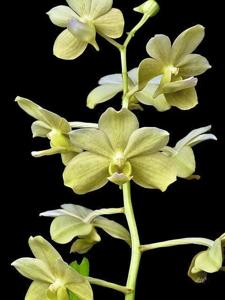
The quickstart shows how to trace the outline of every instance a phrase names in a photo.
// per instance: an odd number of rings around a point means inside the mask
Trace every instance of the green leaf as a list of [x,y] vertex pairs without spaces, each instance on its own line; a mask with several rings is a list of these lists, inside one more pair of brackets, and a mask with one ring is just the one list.
[[73,293],[71,291],[67,291],[69,292],[69,299],[72,300],[79,300],[77,296]]
[[89,276],[90,263],[89,262],[88,258],[84,257],[80,264],[77,263],[77,261],[72,262],[70,265],[70,266],[82,275],[85,276]]
[[84,276],[89,276],[90,268],[90,264],[88,258],[84,257],[80,265],[80,274],[82,274]]
[[74,261],[69,265],[78,272],[80,272],[80,265],[76,262],[78,261]]
[[[76,260],[70,264],[70,266],[82,275],[85,276],[89,276],[89,268],[90,264],[88,259],[85,256],[79,265]],[[79,300],[79,299],[75,294],[70,291],[69,292],[69,296],[70,300]]]

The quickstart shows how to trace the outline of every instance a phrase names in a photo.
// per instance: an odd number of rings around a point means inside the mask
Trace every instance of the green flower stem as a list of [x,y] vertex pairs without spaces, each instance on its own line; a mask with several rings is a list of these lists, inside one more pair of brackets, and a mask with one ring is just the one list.
[[123,82],[123,94],[122,107],[127,108],[128,108],[129,104],[129,100],[131,96],[132,96],[134,92],[133,91],[130,95],[129,92],[128,80],[127,63],[127,49],[128,45],[135,34],[146,22],[149,18],[151,16],[144,14],[143,16],[136,26],[129,32],[127,37],[125,41],[124,40],[124,44],[119,47],[116,47],[119,49],[121,57],[122,74]]
[[103,34],[99,33],[101,36],[120,51],[121,61],[122,72],[123,84],[123,90],[122,107],[127,108],[128,108],[129,104],[129,100],[133,93],[129,94],[128,76],[127,63],[127,47],[131,40],[134,36],[135,34],[146,22],[149,19],[150,15],[146,14],[144,14],[140,21],[136,25],[128,34],[127,38],[125,40],[123,45],[110,38]]
[[101,36],[107,41],[118,49],[120,50],[123,46],[119,43],[111,38],[110,38],[107,36],[101,33],[97,33]]
[[140,247],[140,251],[143,252],[160,248],[176,246],[192,244],[200,245],[208,247],[210,247],[212,246],[214,242],[212,240],[204,238],[184,238],[180,239],[177,239],[160,242],[145,245],[141,245]]
[[150,17],[150,15],[144,14],[141,19],[130,32],[129,32],[127,37],[123,45],[126,49],[131,40],[139,29],[145,24]]
[[127,61],[127,51],[126,47],[122,47],[120,50],[121,60],[122,73],[123,83],[123,96],[122,107],[127,108],[128,108],[129,104],[129,98],[127,97],[128,89],[128,78]]
[[137,84],[136,86],[129,91],[126,96],[130,99],[130,97],[132,97],[135,93],[139,91],[139,88]]
[[134,300],[135,298],[135,290],[137,277],[140,263],[141,256],[140,245],[139,236],[136,223],[132,205],[131,196],[130,186],[130,182],[128,182],[123,185],[123,193],[124,205],[125,213],[129,228],[131,236],[132,245],[130,266],[126,286],[132,290],[133,290],[133,292],[125,296],[125,300]]
[[100,286],[111,289],[113,289],[125,294],[128,294],[132,292],[132,290],[124,286],[116,284],[103,280],[95,278],[90,277],[86,277],[90,284],[92,284]]
[[73,128],[98,128],[98,124],[96,123],[79,122],[78,122],[69,122],[70,126]]

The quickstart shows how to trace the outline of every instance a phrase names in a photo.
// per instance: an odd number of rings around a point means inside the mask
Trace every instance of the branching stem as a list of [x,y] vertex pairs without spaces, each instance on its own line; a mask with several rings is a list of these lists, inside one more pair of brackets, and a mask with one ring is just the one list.
[[141,245],[140,248],[141,252],[146,252],[144,251],[152,250],[160,248],[176,246],[192,244],[200,245],[204,246],[209,247],[213,246],[213,241],[209,239],[203,238],[184,238],[180,239],[176,239],[160,242],[145,245]]
[[113,289],[125,294],[128,294],[132,292],[132,290],[124,286],[116,284],[100,279],[89,277],[87,277],[87,279],[90,283],[91,284],[97,285],[100,286],[111,289]]

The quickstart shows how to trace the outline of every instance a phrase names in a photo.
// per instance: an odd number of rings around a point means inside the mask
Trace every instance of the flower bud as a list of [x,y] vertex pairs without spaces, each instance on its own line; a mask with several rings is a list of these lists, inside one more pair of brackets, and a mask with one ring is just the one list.
[[159,11],[160,8],[158,4],[155,0],[149,0],[145,2],[139,6],[134,8],[133,10],[140,13],[145,14],[152,17],[156,15]]

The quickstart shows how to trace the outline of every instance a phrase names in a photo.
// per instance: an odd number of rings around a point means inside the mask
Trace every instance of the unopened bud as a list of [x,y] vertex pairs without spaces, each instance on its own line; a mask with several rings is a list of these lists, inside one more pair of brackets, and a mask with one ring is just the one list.
[[149,0],[145,2],[139,6],[134,8],[133,10],[140,13],[145,14],[152,17],[156,15],[159,11],[160,8],[158,4],[155,0]]

